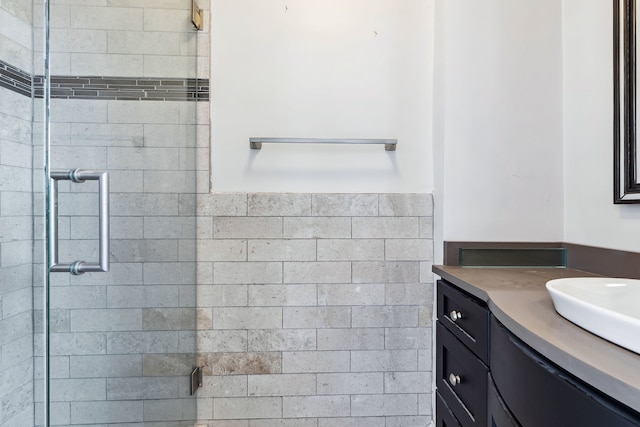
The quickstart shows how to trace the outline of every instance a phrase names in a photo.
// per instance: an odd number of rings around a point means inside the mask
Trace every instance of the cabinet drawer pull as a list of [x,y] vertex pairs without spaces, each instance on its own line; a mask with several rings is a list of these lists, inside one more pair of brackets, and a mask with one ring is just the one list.
[[452,321],[455,322],[463,317],[461,313],[461,312],[454,310],[452,311],[451,311],[449,315]]
[[459,384],[460,384],[461,381],[460,376],[457,375],[453,373],[450,373],[449,378],[449,383],[454,387]]

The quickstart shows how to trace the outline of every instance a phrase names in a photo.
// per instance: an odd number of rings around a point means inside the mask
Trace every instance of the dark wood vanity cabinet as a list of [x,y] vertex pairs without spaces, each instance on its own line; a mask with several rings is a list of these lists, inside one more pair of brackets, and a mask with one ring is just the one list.
[[489,375],[487,396],[488,414],[488,427],[520,427],[520,426],[499,394],[496,388],[492,375],[490,373]]
[[440,280],[437,287],[436,359],[437,419],[437,427],[454,426],[485,426],[487,417],[488,345],[489,312],[487,307],[480,301],[445,282]]
[[460,427],[460,423],[456,419],[451,410],[445,402],[441,395],[437,391],[436,396],[436,426],[441,427]]
[[543,426],[548,427],[640,427],[640,414],[617,402],[553,364],[512,334],[492,316],[491,320],[490,361],[492,373],[496,387],[509,410],[523,427]]
[[471,426],[504,427],[640,427],[640,414],[612,399],[558,367],[524,343],[501,324],[490,312],[485,303],[443,280],[439,280],[437,286],[436,359],[436,427],[467,427]]

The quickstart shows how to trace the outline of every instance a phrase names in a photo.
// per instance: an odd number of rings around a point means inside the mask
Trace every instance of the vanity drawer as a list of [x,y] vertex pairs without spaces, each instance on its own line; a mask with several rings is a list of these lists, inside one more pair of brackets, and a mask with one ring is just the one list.
[[521,427],[512,414],[509,409],[500,396],[496,388],[491,374],[489,374],[487,395],[488,413],[488,427]]
[[488,342],[489,320],[489,310],[483,302],[459,290],[445,281],[439,279],[437,289],[437,315],[438,319],[443,325],[480,358],[483,362],[488,363]]
[[488,373],[488,367],[479,359],[454,336],[438,322],[436,326],[436,344],[437,348],[436,359],[436,388],[450,408],[462,427],[477,426],[486,426],[487,418],[487,401],[486,397]]
[[461,427],[459,422],[456,419],[451,410],[447,405],[440,394],[436,391],[436,427]]

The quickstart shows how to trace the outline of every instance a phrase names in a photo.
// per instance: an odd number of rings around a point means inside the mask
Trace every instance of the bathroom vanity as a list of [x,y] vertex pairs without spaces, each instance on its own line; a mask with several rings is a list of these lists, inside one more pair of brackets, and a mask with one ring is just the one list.
[[640,356],[586,331],[557,314],[545,286],[547,281],[555,278],[589,276],[587,272],[563,268],[471,268],[454,266],[434,266],[433,271],[442,278],[437,285],[436,362],[436,426],[543,427],[640,426]]

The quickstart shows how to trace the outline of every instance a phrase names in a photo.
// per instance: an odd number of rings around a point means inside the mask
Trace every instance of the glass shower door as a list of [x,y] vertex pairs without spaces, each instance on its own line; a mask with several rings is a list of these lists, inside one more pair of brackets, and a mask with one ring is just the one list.
[[42,277],[42,286],[35,287],[36,329],[36,425],[114,425],[193,426],[196,416],[196,402],[191,393],[191,374],[195,366],[196,292],[196,197],[198,182],[206,182],[206,172],[198,171],[196,133],[196,33],[191,22],[191,2],[186,0],[142,1],[138,0],[69,1],[38,4],[35,16],[36,114],[34,127],[41,135],[35,140],[34,183],[42,182],[34,203],[43,213],[36,226],[42,237],[42,254],[34,271]]

